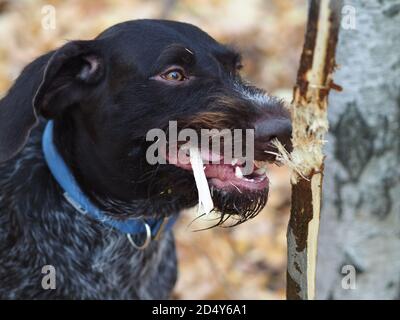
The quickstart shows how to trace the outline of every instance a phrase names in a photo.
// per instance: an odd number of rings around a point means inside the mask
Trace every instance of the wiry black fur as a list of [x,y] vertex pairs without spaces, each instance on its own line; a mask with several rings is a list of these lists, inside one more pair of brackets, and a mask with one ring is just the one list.
[[[41,149],[42,124],[31,136],[28,143],[16,159],[0,166],[0,187],[0,297],[5,299],[164,299],[168,297],[176,278],[176,260],[173,237],[171,231],[144,251],[136,250],[128,243],[125,235],[77,213],[63,198],[61,190],[52,177],[44,161]],[[41,268],[46,265],[53,265],[56,269],[56,290],[43,290],[41,283],[43,276]],[[139,238],[138,243],[144,240]]]
[[[62,191],[51,175],[45,163],[41,148],[42,132],[47,119],[53,119],[55,124],[54,138],[56,146],[83,190],[101,209],[117,219],[149,217],[165,217],[195,205],[197,200],[197,193],[192,173],[171,165],[149,165],[144,157],[149,143],[145,141],[146,133],[153,128],[166,128],[169,120],[178,120],[180,127],[205,128],[256,128],[257,160],[272,160],[265,152],[271,139],[276,137],[286,144],[290,136],[289,117],[279,101],[242,82],[238,74],[239,55],[220,44],[199,29],[189,24],[155,20],[139,20],[119,24],[107,30],[93,41],[72,41],[55,51],[38,58],[26,68],[0,104],[0,208],[0,298],[25,298],[48,299],[76,298],[81,299],[141,299],[168,298],[176,279],[177,270],[173,234],[169,231],[143,251],[133,249],[123,234],[75,211],[62,196]],[[215,190],[214,203],[221,212],[221,221],[230,215],[236,215],[240,223],[256,215],[266,203],[267,191],[242,194],[234,191]],[[153,79],[171,65],[183,66],[192,79],[183,85],[171,85]],[[44,290],[41,285],[43,275],[40,271],[44,265],[53,265],[56,269],[57,286],[55,290]],[[143,241],[142,236],[138,236],[137,242]]]

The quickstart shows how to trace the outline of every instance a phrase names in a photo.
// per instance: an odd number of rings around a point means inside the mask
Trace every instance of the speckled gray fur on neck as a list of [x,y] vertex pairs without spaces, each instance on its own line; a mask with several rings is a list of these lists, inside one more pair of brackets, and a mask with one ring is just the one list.
[[[138,251],[130,245],[125,235],[76,212],[64,199],[59,187],[51,175],[45,163],[41,148],[41,130],[35,130],[23,151],[15,158],[0,165],[0,299],[70,299],[163,299],[168,298],[176,280],[177,272],[174,239],[171,231],[163,235],[159,241],[153,242],[145,251]],[[53,265],[56,271],[56,289],[43,289],[42,284],[42,268],[46,265]]]

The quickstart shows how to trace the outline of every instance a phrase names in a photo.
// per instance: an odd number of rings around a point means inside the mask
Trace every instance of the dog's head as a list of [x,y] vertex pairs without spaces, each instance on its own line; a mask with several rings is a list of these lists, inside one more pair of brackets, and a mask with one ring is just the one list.
[[[289,116],[279,100],[243,82],[240,77],[240,56],[233,50],[220,44],[195,26],[177,22],[153,20],[137,20],[113,26],[91,41],[72,41],[55,51],[42,56],[26,67],[9,92],[0,103],[0,161],[8,160],[22,149],[32,128],[36,125],[38,116],[54,120],[56,145],[84,190],[101,205],[109,207],[109,211],[130,215],[146,214],[155,215],[168,215],[170,210],[177,210],[194,205],[198,198],[191,165],[184,161],[188,156],[182,146],[185,142],[172,138],[170,129],[171,121],[176,121],[177,130],[190,129],[204,137],[203,129],[214,129],[206,140],[211,143],[224,130],[230,132],[241,129],[239,136],[232,135],[234,143],[202,153],[207,179],[212,189],[215,207],[224,215],[236,214],[243,221],[259,212],[267,201],[268,181],[261,161],[275,161],[271,141],[276,138],[289,148],[291,129]],[[153,143],[147,134],[155,127],[167,133],[167,148],[160,148],[156,156],[166,160],[167,164],[153,163],[147,158]],[[235,159],[234,145],[254,152],[254,158]],[[254,142],[245,138],[245,129],[254,129]],[[224,152],[232,149],[233,158],[228,158]],[[243,142],[235,143],[240,135]]]

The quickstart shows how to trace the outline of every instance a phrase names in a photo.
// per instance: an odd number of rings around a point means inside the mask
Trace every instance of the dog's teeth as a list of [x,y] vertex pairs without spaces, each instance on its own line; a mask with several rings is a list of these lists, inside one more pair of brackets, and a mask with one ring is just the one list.
[[263,162],[261,161],[254,160],[254,164],[257,168],[261,168],[263,166]]
[[235,160],[234,158],[231,162],[231,165],[234,166],[238,163],[239,160],[235,158]]
[[184,144],[180,146],[179,149],[181,151],[183,151],[186,156],[190,156],[190,145],[188,144]]
[[266,168],[268,164],[268,162],[264,161],[260,161],[254,160],[254,163],[257,168]]
[[184,143],[186,144],[182,144],[180,147],[180,149],[187,151],[189,151],[191,146],[190,143]]
[[257,173],[255,174],[262,175],[266,173],[266,168],[264,167],[262,167],[258,169],[254,172]]
[[243,175],[242,171],[240,167],[236,167],[235,170],[235,176],[238,178],[243,179]]

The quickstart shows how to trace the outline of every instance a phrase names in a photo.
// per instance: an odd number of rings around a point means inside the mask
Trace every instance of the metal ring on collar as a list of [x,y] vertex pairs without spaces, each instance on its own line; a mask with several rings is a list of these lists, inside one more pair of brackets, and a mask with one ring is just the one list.
[[149,225],[145,222],[143,222],[146,230],[146,238],[143,244],[141,245],[137,245],[133,240],[131,236],[128,232],[127,237],[129,241],[133,247],[139,250],[142,250],[146,248],[150,244],[152,236],[151,233],[151,229]]

